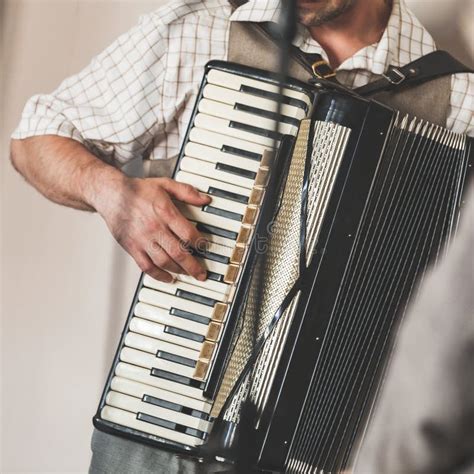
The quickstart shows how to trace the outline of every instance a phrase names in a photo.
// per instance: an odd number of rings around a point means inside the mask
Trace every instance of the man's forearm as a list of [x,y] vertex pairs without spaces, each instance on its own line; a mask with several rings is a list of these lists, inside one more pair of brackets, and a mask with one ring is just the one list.
[[25,178],[28,182],[49,199],[60,204],[82,210],[94,211],[98,209],[101,202],[107,199],[106,194],[117,191],[125,178],[123,173],[98,159],[76,140],[50,135],[11,141],[11,159],[14,166]]
[[13,165],[33,186],[49,199],[60,204],[82,210],[98,211],[114,237],[135,260],[140,268],[154,278],[168,282],[172,281],[171,273],[186,273],[202,280],[206,279],[206,270],[203,264],[189,252],[188,247],[198,248],[204,239],[194,225],[180,213],[173,200],[196,206],[209,205],[210,197],[189,185],[166,178],[156,178],[140,179],[127,177],[120,171],[98,159],[79,143],[73,140],[50,135],[12,141],[11,154]]

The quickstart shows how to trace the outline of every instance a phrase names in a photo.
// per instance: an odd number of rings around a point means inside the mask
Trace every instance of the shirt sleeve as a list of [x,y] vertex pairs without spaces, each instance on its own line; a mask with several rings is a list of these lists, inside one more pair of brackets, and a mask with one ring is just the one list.
[[451,86],[450,108],[447,119],[447,128],[458,133],[464,133],[472,137],[474,136],[474,76],[471,72],[452,75]]
[[136,157],[143,156],[152,139],[161,133],[166,126],[161,107],[163,82],[166,63],[166,45],[162,38],[166,35],[167,25],[160,22],[156,15],[149,15],[141,18],[138,25],[120,37],[104,51],[94,58],[88,66],[78,74],[64,80],[56,90],[50,94],[41,94],[33,96],[26,104],[19,124],[12,137],[17,139],[50,134],[74,139],[84,144],[105,160],[119,164],[123,164]]

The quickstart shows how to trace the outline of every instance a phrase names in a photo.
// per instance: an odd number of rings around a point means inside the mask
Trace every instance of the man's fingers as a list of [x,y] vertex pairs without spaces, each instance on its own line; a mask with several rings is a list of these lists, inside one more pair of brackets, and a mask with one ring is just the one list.
[[136,262],[141,270],[153,278],[157,280],[169,283],[173,282],[174,280],[173,276],[161,269],[157,267],[150,258],[145,252],[140,252],[134,256]]
[[146,250],[148,255],[156,267],[160,268],[160,269],[175,273],[183,273],[183,269],[173,259],[168,253],[163,246],[163,234],[166,232],[162,232],[155,240],[153,240]]
[[171,197],[183,202],[198,206],[208,204],[212,199],[207,195],[198,191],[197,189],[192,186],[188,184],[178,182],[171,179],[163,179],[161,183],[162,187],[168,192]]
[[200,280],[204,281],[207,277],[207,272],[205,268],[199,260],[191,254],[188,247],[178,240],[175,235],[170,232],[162,232],[159,241],[161,246],[180,268],[180,270]]
[[167,209],[167,213],[169,217],[167,224],[170,230],[177,236],[180,241],[193,248],[202,250],[205,246],[206,242],[204,238],[194,225],[185,217],[184,217],[179,209],[172,203]]

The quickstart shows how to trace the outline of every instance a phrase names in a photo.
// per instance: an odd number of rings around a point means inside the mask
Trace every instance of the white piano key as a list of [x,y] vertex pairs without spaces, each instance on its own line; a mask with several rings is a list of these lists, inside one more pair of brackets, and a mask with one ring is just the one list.
[[[234,90],[212,84],[208,84],[204,87],[203,96],[207,98],[233,105],[237,103],[255,107],[264,111],[270,111],[276,113],[278,109],[278,103],[273,100]],[[281,115],[299,120],[306,118],[306,112],[301,108],[286,104],[281,104]]]
[[199,401],[193,398],[186,397],[182,395],[164,390],[121,377],[114,376],[111,382],[111,389],[122,393],[137,397],[141,399],[145,394],[163,400],[172,402],[185,407],[209,414],[212,407],[212,403]]
[[[219,85],[229,89],[240,90],[241,85],[245,85],[278,94],[279,92],[279,86],[262,81],[214,69],[209,71],[207,78],[208,83]],[[289,88],[283,88],[283,95],[303,101],[308,107],[311,107],[311,100],[306,94]]]
[[201,231],[201,235],[208,241],[220,246],[224,246],[230,248],[232,252],[235,247],[236,243],[235,240],[230,239]]
[[[228,300],[229,294],[230,286],[225,283],[209,279],[202,282],[188,275],[180,274],[174,274],[175,278],[181,281],[195,285],[198,287],[206,288],[211,290],[225,295],[225,300]],[[228,256],[230,257],[232,250],[232,248],[217,244],[211,244],[209,248],[211,252],[215,249],[217,254]]]
[[235,184],[235,185],[249,189],[253,189],[254,185],[255,179],[246,177],[226,171],[217,169],[215,163],[209,162],[186,156],[184,156],[180,162],[180,170],[181,170],[200,176],[208,176],[215,180],[225,183]]
[[237,233],[239,232],[242,226],[241,221],[226,218],[204,211],[200,208],[180,202],[176,202],[176,206],[186,218],[195,221],[220,228],[229,231]]
[[202,402],[208,402],[208,400],[204,397],[201,389],[176,382],[150,375],[150,370],[123,362],[119,362],[116,367],[115,374],[118,376],[152,386],[188,397],[193,398]]
[[213,308],[202,304],[190,301],[171,295],[164,293],[160,293],[154,290],[142,288],[139,293],[139,301],[167,309],[175,308],[184,310],[207,317],[211,317]]
[[154,279],[148,275],[145,275],[143,282],[144,286],[153,289],[171,294],[175,294],[179,290],[185,291],[218,301],[222,301],[224,298],[224,294],[210,290],[204,287],[199,287],[192,284],[180,281],[176,281],[172,283],[167,283],[159,281]]
[[[161,324],[153,322],[137,317],[133,317],[130,322],[129,329],[134,332],[153,338],[165,341],[175,345],[199,351],[203,343],[189,339],[165,332],[165,326]],[[175,351],[180,355],[178,346]]]
[[256,173],[258,171],[260,164],[260,160],[255,160],[234,154],[228,153],[215,148],[198,143],[188,142],[185,148],[185,154],[190,157],[214,163],[221,163],[232,166],[238,167],[242,169]]
[[159,350],[160,350],[174,354],[194,360],[199,359],[199,351],[187,348],[163,341],[154,339],[140,334],[129,331],[125,338],[125,345],[129,347],[150,353],[156,355]]
[[224,183],[215,179],[210,176],[206,177],[187,172],[180,170],[175,177],[177,181],[189,184],[195,187],[199,190],[203,192],[208,193],[210,188],[212,187],[243,196],[248,198],[251,193],[251,189],[243,187],[228,183]]
[[226,272],[228,267],[228,264],[223,263],[214,261],[209,259],[204,259],[202,260],[207,270],[221,275],[225,275]]
[[[125,338],[124,343],[127,346],[131,347],[154,354],[159,350],[160,344],[169,344],[161,341],[129,331],[128,331]],[[171,345],[174,350],[175,346],[170,343],[170,347]],[[198,351],[192,351],[195,353]]]
[[120,353],[120,359],[121,361],[135,365],[149,369],[154,369],[162,370],[186,377],[192,378],[194,373],[194,368],[162,359],[146,352],[141,351],[127,347],[124,347]]
[[[204,98],[199,101],[198,108],[199,112],[228,120],[250,125],[274,132],[277,123],[276,121],[260,116],[246,112],[234,109],[234,107],[230,105]],[[296,136],[298,132],[298,127],[290,124],[281,122],[279,125],[279,132],[284,134]]]
[[107,394],[106,401],[107,405],[122,409],[130,412],[137,413],[141,412],[152,416],[188,427],[207,433],[210,431],[210,423],[197,417],[195,417],[148,403],[138,398],[128,395],[113,391],[111,391]]
[[260,144],[244,140],[232,135],[228,136],[195,126],[191,130],[189,140],[192,142],[198,143],[220,149],[225,145],[261,155],[263,155],[265,150],[269,151],[273,151],[273,142],[268,146],[264,146]]
[[139,317],[167,326],[169,326],[193,332],[193,333],[205,336],[207,332],[207,325],[196,322],[170,314],[168,309],[156,307],[139,301],[134,308],[134,314]]
[[[219,255],[227,257],[230,257],[232,253],[233,248],[228,247],[223,245],[221,245],[211,242],[208,241],[206,246],[206,250],[209,252]],[[218,290],[213,290],[216,291]]]
[[204,443],[198,438],[164,428],[137,419],[135,414],[127,411],[108,406],[105,406],[101,412],[102,419],[124,426],[154,435],[158,437],[166,439],[190,446],[198,446]]
[[278,142],[270,138],[247,131],[230,127],[230,121],[224,119],[218,118],[202,113],[198,113],[195,118],[194,123],[195,127],[238,138],[242,140],[259,144],[270,148],[274,146],[274,143],[278,144]]

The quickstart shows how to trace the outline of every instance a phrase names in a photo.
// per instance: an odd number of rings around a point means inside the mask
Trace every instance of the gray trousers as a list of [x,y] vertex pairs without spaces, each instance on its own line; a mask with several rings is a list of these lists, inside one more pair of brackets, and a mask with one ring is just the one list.
[[94,429],[91,443],[92,457],[89,472],[91,474],[180,474],[201,474],[231,472],[230,466],[220,463],[204,463],[189,457],[182,456],[153,447],[135,442],[99,431]]

